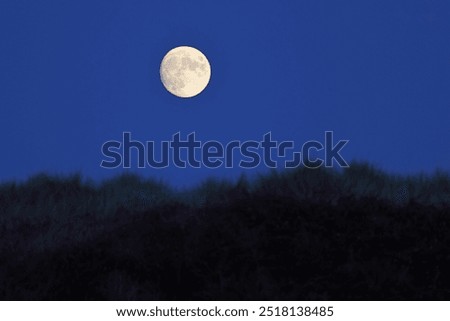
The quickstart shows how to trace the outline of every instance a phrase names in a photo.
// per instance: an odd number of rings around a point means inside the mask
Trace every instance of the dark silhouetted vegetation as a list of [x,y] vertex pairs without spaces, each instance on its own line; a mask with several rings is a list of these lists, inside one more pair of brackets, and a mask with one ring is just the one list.
[[164,184],[130,175],[124,175],[100,184],[89,183],[79,176],[63,177],[36,176],[23,183],[3,183],[0,188],[0,298],[6,300],[230,300],[250,299],[255,300],[348,300],[370,299],[375,300],[450,299],[450,178],[445,172],[407,177],[389,175],[364,164],[354,164],[341,172],[322,169],[303,169],[272,173],[248,181],[244,176],[236,182],[209,180],[190,190],[176,190]]

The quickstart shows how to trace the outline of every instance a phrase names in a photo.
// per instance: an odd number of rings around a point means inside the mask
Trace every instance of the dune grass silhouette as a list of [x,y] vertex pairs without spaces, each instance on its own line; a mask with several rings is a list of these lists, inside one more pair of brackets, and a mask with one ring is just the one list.
[[123,175],[99,184],[87,182],[79,175],[56,177],[39,174],[22,183],[7,182],[0,185],[0,298],[4,300],[262,300],[358,300],[362,299],[385,300],[450,299],[450,181],[448,173],[438,171],[433,175],[398,176],[386,174],[367,164],[357,162],[342,172],[323,169],[298,169],[290,171],[274,171],[251,181],[242,176],[236,183],[210,179],[189,190],[177,190],[159,182],[132,175]]

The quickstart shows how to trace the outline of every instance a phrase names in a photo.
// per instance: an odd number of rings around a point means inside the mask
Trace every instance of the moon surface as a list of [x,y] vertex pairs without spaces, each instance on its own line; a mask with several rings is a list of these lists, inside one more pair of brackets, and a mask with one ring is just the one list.
[[211,68],[208,60],[202,52],[195,48],[187,46],[180,46],[169,51],[164,57],[161,63],[160,70],[160,75],[162,83],[167,90],[174,95],[183,98],[188,98],[193,97],[199,94],[205,89],[209,82],[211,75]]

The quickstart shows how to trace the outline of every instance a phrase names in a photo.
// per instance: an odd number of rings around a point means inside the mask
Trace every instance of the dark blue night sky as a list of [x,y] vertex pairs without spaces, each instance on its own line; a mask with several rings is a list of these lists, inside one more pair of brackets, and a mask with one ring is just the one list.
[[[116,175],[122,171],[101,169],[101,145],[108,140],[121,140],[122,132],[129,131],[137,140],[168,140],[176,131],[186,135],[194,130],[198,139],[221,141],[259,139],[268,131],[277,140],[293,140],[299,144],[311,139],[322,140],[326,130],[333,130],[336,138],[351,140],[342,152],[347,159],[367,161],[390,172],[401,173],[431,172],[438,168],[450,170],[449,126],[450,116],[450,2],[446,0],[400,1],[189,1],[169,0],[46,1],[2,0],[0,4],[0,123],[2,138],[2,156],[0,160],[0,180],[23,179],[42,171],[60,174],[79,172],[89,178],[100,179]],[[182,44],[199,48],[209,59],[212,69],[211,83],[202,94],[191,99],[180,99],[169,94],[160,83],[159,64],[167,51]],[[144,176],[155,176],[177,185],[191,184],[209,176],[236,177],[241,169],[179,169],[171,167],[163,170],[133,169]]]

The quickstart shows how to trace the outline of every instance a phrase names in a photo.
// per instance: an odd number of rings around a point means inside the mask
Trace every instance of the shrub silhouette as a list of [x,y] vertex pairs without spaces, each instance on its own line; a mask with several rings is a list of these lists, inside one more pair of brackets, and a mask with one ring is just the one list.
[[123,175],[99,184],[84,181],[81,176],[55,177],[42,174],[32,177],[24,183],[7,182],[0,185],[0,298],[8,300],[195,300],[209,299],[296,300],[397,299],[401,300],[432,299],[450,299],[450,258],[447,251],[450,240],[450,177],[443,171],[431,175],[403,176],[389,175],[367,164],[356,163],[341,172],[321,168],[271,172],[249,181],[244,175],[235,183],[210,179],[189,190],[176,190],[162,183],[132,175]]

